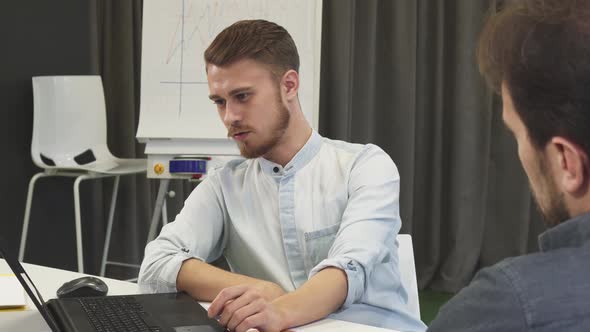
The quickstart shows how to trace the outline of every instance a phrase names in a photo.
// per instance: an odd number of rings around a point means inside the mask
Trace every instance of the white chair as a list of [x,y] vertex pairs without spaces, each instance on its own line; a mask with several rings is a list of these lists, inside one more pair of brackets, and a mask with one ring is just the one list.
[[[107,262],[111,234],[120,176],[146,172],[147,163],[146,159],[120,159],[113,156],[107,147],[107,134],[105,104],[102,82],[100,76],[46,76],[42,77],[33,77],[34,115],[31,151],[33,162],[44,171],[32,176],[29,184],[18,260],[23,261],[25,252],[32,200],[36,181],[41,178],[50,176],[75,177],[74,188],[75,225],[78,272],[84,273],[79,188],[81,181],[114,176],[114,182],[100,273],[103,277],[106,264],[119,264],[115,262]],[[130,265],[121,263],[119,265],[128,266]]]
[[413,314],[416,318],[420,319],[420,312],[418,292],[417,281],[412,240],[411,236],[407,234],[398,234],[397,239],[399,245],[398,250],[399,263],[401,278],[401,282],[408,294],[408,299],[407,308],[411,314]]

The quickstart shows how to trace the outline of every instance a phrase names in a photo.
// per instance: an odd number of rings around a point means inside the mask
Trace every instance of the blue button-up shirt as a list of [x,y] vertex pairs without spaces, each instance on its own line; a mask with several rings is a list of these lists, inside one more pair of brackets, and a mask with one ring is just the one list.
[[287,291],[293,291],[325,267],[336,267],[345,271],[348,279],[348,294],[342,309],[333,315],[334,318],[404,330],[425,330],[423,323],[410,315],[407,306],[407,294],[400,281],[396,236],[401,226],[399,214],[399,176],[396,166],[388,155],[375,145],[361,145],[326,139],[314,131],[306,144],[285,167],[262,158],[233,161],[214,171],[192,192],[175,221],[165,226],[157,239],[147,245],[138,283],[145,292],[175,291],[177,274],[183,261],[190,258],[211,262],[224,255],[233,272],[277,283]]
[[470,285],[463,289],[441,309],[428,331],[479,332],[508,331],[555,332],[581,332],[590,330],[590,212],[564,222],[544,232],[539,238],[539,246],[540,252],[513,258],[509,258],[491,267],[485,268],[478,273]]

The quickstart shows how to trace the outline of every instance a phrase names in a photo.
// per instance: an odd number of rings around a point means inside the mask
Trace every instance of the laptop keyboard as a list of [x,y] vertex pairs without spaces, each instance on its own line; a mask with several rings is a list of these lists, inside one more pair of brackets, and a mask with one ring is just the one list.
[[102,332],[134,331],[149,332],[158,332],[162,329],[155,325],[150,316],[144,311],[142,306],[132,297],[105,297],[103,298],[79,298],[78,300],[84,310],[88,316],[91,323],[97,331]]

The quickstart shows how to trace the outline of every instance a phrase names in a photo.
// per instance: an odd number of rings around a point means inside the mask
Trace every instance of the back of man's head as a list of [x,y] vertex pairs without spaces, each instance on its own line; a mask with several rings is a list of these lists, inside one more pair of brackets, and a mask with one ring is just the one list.
[[552,137],[558,136],[566,138],[581,147],[590,156],[590,0],[512,0],[504,3],[504,7],[496,10],[487,21],[481,34],[478,50],[478,59],[480,70],[494,89],[499,93],[501,85],[505,85],[511,96],[517,113],[526,127],[531,141],[538,149],[544,147]]
[[245,59],[251,59],[263,64],[269,65],[275,78],[281,77],[286,71],[291,70],[299,71],[299,57],[295,43],[287,31],[282,27],[275,23],[263,20],[243,20],[235,23],[228,27],[218,34],[214,40],[206,50],[204,54],[205,63],[208,65],[222,66],[229,65],[237,61]]

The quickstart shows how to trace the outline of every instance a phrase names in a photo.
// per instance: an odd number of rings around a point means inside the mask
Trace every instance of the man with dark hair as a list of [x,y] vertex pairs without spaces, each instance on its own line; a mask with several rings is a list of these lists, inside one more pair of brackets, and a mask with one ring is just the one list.
[[[186,291],[198,300],[212,301],[208,314],[232,331],[245,331],[253,327],[263,331],[279,331],[326,317],[404,330],[423,331],[425,325],[410,314],[406,306],[407,294],[400,281],[396,237],[401,225],[399,214],[399,174],[391,158],[377,146],[354,144],[323,138],[310,127],[301,110],[298,98],[299,80],[299,58],[295,44],[285,29],[271,22],[254,20],[237,22],[220,33],[204,53],[211,100],[216,104],[219,115],[246,160],[235,160],[212,172],[192,193],[174,222],[165,226],[157,239],[148,244],[139,277],[140,288],[149,292]],[[224,271],[208,264],[223,255],[233,272]]]
[[506,6],[490,17],[486,23],[480,38],[478,54],[480,69],[490,84],[501,94],[503,101],[503,120],[516,139],[521,162],[529,179],[532,191],[549,227],[539,238],[539,253],[507,259],[478,273],[472,283],[460,292],[441,310],[429,329],[433,331],[588,331],[590,327],[590,111],[590,1],[572,0],[524,0],[506,2]]

